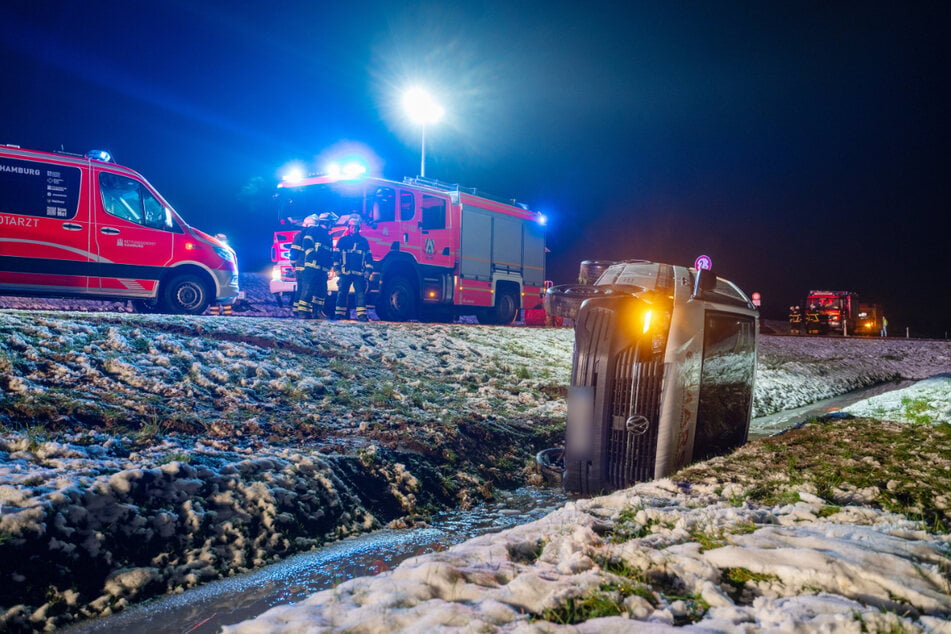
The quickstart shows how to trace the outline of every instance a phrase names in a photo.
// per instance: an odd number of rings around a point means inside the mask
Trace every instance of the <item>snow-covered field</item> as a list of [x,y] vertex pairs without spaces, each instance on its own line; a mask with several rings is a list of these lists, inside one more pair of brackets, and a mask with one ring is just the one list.
[[[113,611],[157,593],[174,592],[380,525],[411,525],[435,508],[471,503],[500,488],[542,482],[531,461],[535,451],[562,438],[573,334],[567,329],[376,323],[313,323],[266,317],[175,317],[98,312],[37,312],[35,300],[0,299],[16,307],[0,315],[0,629],[42,629]],[[801,628],[936,629],[951,615],[948,497],[904,491],[912,479],[939,491],[951,490],[951,343],[945,341],[828,339],[763,336],[760,341],[754,415],[769,414],[895,378],[929,380],[848,408],[858,422],[848,419],[799,430],[839,447],[871,425],[895,435],[880,442],[896,444],[912,428],[929,451],[901,456],[907,474],[869,483],[813,481],[805,456],[791,466],[795,433],[753,442],[732,456],[703,463],[672,478],[593,500],[579,500],[539,522],[407,562],[391,573],[350,582],[296,606],[273,610],[236,631],[304,631],[309,627],[366,631],[430,628],[547,630],[571,626],[587,632],[629,628],[633,618],[654,629],[674,624],[723,630]],[[854,447],[863,474],[886,473],[893,465],[871,445]],[[280,313],[262,297],[252,315]],[[763,480],[782,490],[776,500],[762,494]],[[756,467],[741,474],[735,464]]]

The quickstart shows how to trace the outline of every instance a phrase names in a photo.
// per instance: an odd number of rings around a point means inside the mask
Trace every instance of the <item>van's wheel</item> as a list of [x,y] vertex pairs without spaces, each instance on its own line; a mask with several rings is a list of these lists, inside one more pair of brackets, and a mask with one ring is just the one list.
[[407,277],[403,275],[393,275],[383,280],[382,287],[375,308],[379,317],[384,320],[401,322],[416,319],[418,310],[416,293],[414,287]]
[[516,292],[510,289],[502,289],[497,292],[495,306],[492,308],[477,315],[477,319],[480,324],[493,325],[510,325],[515,321],[518,311],[518,300]]
[[210,293],[206,285],[199,277],[189,274],[184,274],[173,278],[163,285],[163,306],[166,311],[175,314],[189,314],[194,315],[203,313],[211,301]]

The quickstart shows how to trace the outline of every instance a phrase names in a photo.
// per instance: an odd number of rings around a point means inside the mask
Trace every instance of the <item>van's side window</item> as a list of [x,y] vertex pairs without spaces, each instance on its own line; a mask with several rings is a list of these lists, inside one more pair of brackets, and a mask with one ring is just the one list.
[[100,190],[104,209],[109,214],[141,225],[157,229],[172,230],[174,227],[169,210],[159,201],[139,182],[130,178],[102,171],[99,176]]

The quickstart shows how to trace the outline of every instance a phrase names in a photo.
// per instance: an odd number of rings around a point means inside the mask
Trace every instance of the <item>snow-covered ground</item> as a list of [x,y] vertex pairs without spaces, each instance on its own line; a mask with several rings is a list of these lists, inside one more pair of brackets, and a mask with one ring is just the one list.
[[[107,312],[37,312],[36,300],[20,300],[0,317],[0,629],[41,629],[116,610],[155,593],[174,592],[383,524],[410,525],[434,508],[472,502],[498,488],[540,481],[530,457],[562,436],[572,343],[571,330],[463,325],[312,323],[265,317],[174,317]],[[726,630],[946,630],[951,612],[948,491],[951,487],[951,343],[945,341],[830,339],[761,336],[754,400],[755,416],[787,409],[898,377],[921,382],[848,408],[854,416],[751,443],[731,456],[702,463],[664,481],[648,483],[602,498],[575,501],[543,520],[407,562],[392,572],[351,582],[233,628],[237,631],[483,629],[609,631],[672,626]],[[854,443],[857,436],[874,439],[828,461],[857,463],[861,468],[828,484],[810,458]],[[274,306],[245,314],[280,314]],[[907,449],[912,438],[928,452]]]

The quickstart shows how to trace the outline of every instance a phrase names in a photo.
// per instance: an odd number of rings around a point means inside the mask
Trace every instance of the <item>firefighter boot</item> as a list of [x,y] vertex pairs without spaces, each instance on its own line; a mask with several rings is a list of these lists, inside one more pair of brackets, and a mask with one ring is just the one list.
[[310,307],[309,303],[305,300],[299,300],[295,303],[293,314],[296,319],[306,319],[310,312]]

